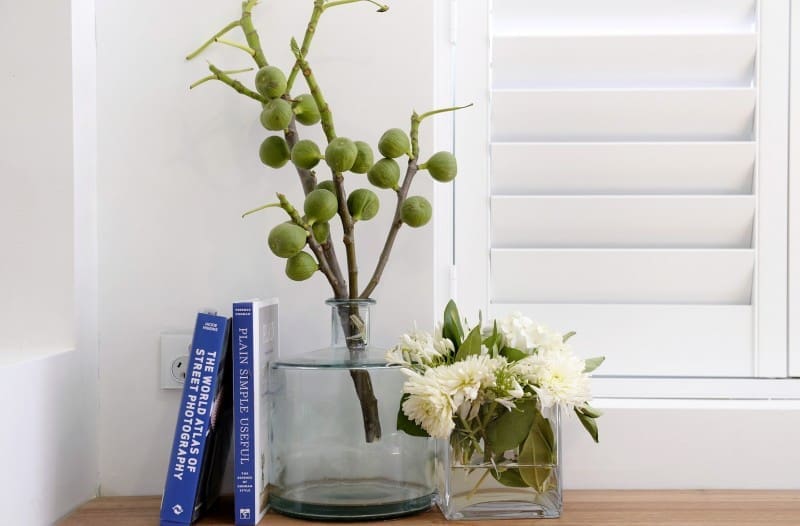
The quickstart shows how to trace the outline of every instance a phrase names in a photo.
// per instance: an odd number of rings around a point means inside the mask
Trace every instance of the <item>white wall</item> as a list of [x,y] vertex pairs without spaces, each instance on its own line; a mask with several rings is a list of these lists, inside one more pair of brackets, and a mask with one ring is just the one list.
[[[86,259],[81,254],[87,243],[73,222],[73,210],[85,203],[72,189],[85,181],[87,162],[93,155],[93,147],[82,143],[86,130],[93,127],[91,115],[76,115],[85,101],[87,71],[93,68],[93,9],[87,0],[60,1],[48,0],[39,3],[3,2],[0,6],[0,30],[9,44],[0,47],[0,60],[4,64],[0,79],[0,238],[2,242],[0,256],[0,401],[0,451],[4,451],[0,483],[0,524],[48,525],[97,493],[96,411],[96,349],[91,346],[95,326],[85,323],[75,332],[75,318],[87,322],[82,306],[91,302],[84,285],[92,278],[83,271]],[[73,67],[72,53],[81,54]]]
[[[322,275],[297,285],[283,276],[283,263],[268,252],[265,241],[269,227],[285,219],[274,209],[241,221],[241,212],[272,200],[275,191],[284,191],[299,206],[300,186],[289,166],[276,173],[258,162],[257,147],[266,134],[258,122],[258,104],[215,82],[189,92],[187,85],[206,74],[205,58],[228,69],[251,65],[248,56],[234,49],[217,49],[189,64],[182,57],[237,15],[238,2],[182,0],[175,2],[98,2],[97,17],[98,59],[98,163],[100,410],[100,476],[103,495],[161,493],[179,393],[158,389],[158,334],[171,330],[190,330],[196,309],[213,306],[226,313],[233,299],[275,295],[281,298],[283,352],[296,352],[324,346],[329,338],[329,315],[322,301],[331,294]],[[390,12],[379,14],[366,2],[337,8],[324,15],[309,58],[334,112],[338,134],[375,143],[385,129],[396,126],[407,128],[412,108],[422,112],[433,105],[433,5],[425,0],[392,2]],[[415,320],[429,326],[432,319],[432,228],[402,231],[382,283],[374,296],[378,301],[373,336],[378,344],[388,345]],[[270,62],[289,68],[289,36],[302,37],[312,1],[274,0],[258,6],[254,14]],[[357,231],[363,282],[375,264],[394,207],[392,193],[382,190],[382,213]],[[431,180],[421,173],[413,191],[431,197]],[[423,124],[423,152],[430,152],[432,126]],[[348,188],[367,183],[363,176],[351,175]]]
[[0,201],[0,325],[3,336],[0,340],[0,359],[23,358],[31,353],[65,349],[73,347],[72,233],[73,229],[72,176],[72,119],[70,2],[47,0],[41,3],[3,2],[0,6],[0,33],[8,44],[0,46],[0,62],[3,66],[0,76]]

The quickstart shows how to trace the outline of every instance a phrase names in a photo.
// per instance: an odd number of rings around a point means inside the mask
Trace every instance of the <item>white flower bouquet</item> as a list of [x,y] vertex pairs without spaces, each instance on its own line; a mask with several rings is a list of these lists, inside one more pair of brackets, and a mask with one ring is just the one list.
[[594,440],[598,440],[597,418],[601,413],[591,407],[590,373],[602,363],[603,358],[582,359],[573,354],[567,342],[575,333],[561,334],[550,330],[517,313],[464,331],[456,305],[451,301],[445,310],[444,322],[435,335],[417,330],[402,336],[398,344],[387,353],[387,361],[401,367],[408,377],[403,386],[404,394],[398,414],[398,429],[412,435],[449,439],[454,461],[463,465],[474,465],[476,458],[492,466],[483,476],[490,474],[502,485],[546,491],[549,477],[548,469],[522,466],[554,466],[557,461],[552,425],[544,415],[573,411]]

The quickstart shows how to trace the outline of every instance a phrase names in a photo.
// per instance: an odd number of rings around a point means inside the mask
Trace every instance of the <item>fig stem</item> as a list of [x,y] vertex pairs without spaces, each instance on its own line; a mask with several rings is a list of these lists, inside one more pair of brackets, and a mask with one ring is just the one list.
[[307,242],[318,261],[319,265],[319,269],[326,277],[337,295],[343,292],[343,286],[333,273],[327,261],[324,257],[322,248],[314,237],[312,229],[307,223],[303,221],[296,209],[291,205],[284,194],[276,193],[279,200],[279,205],[290,217],[294,223],[306,230],[307,234]]
[[426,112],[419,116],[419,122],[430,116],[441,113],[446,112],[450,112],[455,111],[473,106],[475,103],[471,103],[464,105],[438,109]]
[[[324,256],[338,282],[344,283],[343,277],[334,246],[329,235],[327,240],[321,244]],[[317,182],[316,176],[314,171],[301,168],[295,165],[305,196],[316,188]],[[296,120],[293,115],[288,128],[283,132],[290,151],[299,140],[296,124]],[[338,296],[339,292],[334,287],[334,295]],[[288,94],[283,97],[288,99]]]
[[261,47],[259,35],[252,22],[252,10],[258,2],[258,0],[247,0],[247,2],[242,4],[242,15],[240,19],[240,24],[244,33],[248,46],[255,51],[253,58],[259,68],[266,67],[268,63]]
[[332,141],[336,136],[332,113],[309,65],[309,64],[294,38],[292,38],[290,43],[292,51],[308,85],[310,92],[316,103],[320,114],[322,127],[328,142]]
[[[324,4],[323,0],[314,0],[314,7],[305,32],[300,50],[300,54],[305,57],[308,53],[311,42],[316,32],[317,25],[321,15],[324,10]],[[287,84],[286,93],[288,94],[291,90],[298,73],[300,72],[300,62],[296,59],[289,76],[287,80]]]
[[[333,172],[333,179],[338,201],[338,210],[343,228],[343,242],[345,246],[348,271],[348,297],[354,299],[358,297],[358,270],[355,240],[354,223],[347,207],[346,200],[347,196],[344,188],[343,177],[341,173]],[[290,44],[307,84],[320,112],[322,127],[329,144],[336,136],[332,114],[313,73],[306,59],[294,38],[292,38]],[[315,0],[315,7],[319,1],[319,0]]]
[[212,64],[209,64],[209,69],[212,73],[211,78],[206,77],[206,78],[193,84],[192,88],[208,80],[216,79],[228,85],[236,91],[244,95],[260,102],[263,104],[267,102],[267,99],[258,93],[251,90],[246,87],[239,81],[230,77],[226,72],[221,70]]
[[425,163],[418,165],[417,161],[419,157],[419,128],[422,120],[430,116],[440,113],[454,111],[468,107],[473,105],[469,105],[437,109],[426,112],[420,115],[415,112],[412,113],[409,135],[412,147],[412,154],[409,158],[407,170],[402,184],[397,192],[397,202],[394,216],[386,240],[371,278],[360,297],[364,299],[369,298],[379,282],[390,257],[394,242],[403,223],[401,216],[402,205],[406,200],[411,183],[416,173],[426,167]]
[[281,207],[281,203],[270,203],[250,210],[244,213],[241,217],[244,218],[249,215],[268,208],[275,207]]
[[[190,90],[208,81],[217,79],[216,75],[209,75],[191,84],[189,87]],[[246,69],[230,70],[222,71],[228,75],[246,72],[252,71],[253,68],[244,68]]]
[[215,34],[194,51],[185,57],[187,60],[191,60],[197,56],[217,40],[217,38],[221,37],[234,28],[240,26],[241,24],[240,20],[234,20],[227,25]]
[[416,158],[409,158],[406,174],[402,184],[397,192],[397,202],[393,219],[385,242],[374,271],[367,285],[360,295],[360,299],[368,299],[378,284],[386,266],[398,233],[403,224],[401,217],[401,212],[402,206],[407,197],[410,186],[414,176],[418,170],[416,163]]
[[243,50],[251,56],[255,56],[255,50],[247,46],[233,41],[218,37],[219,38],[215,38],[215,42],[227,45],[236,48]]
[[374,0],[331,0],[324,4],[324,9],[326,9],[342,5],[360,2],[367,2],[372,4],[378,7],[377,12],[385,12],[389,10],[389,5],[381,4]]

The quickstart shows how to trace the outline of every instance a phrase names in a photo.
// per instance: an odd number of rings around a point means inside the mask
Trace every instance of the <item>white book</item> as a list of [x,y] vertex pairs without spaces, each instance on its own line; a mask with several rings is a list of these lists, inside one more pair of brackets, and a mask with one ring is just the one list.
[[277,355],[278,343],[278,302],[277,297],[265,300],[254,299],[233,303],[232,325],[234,429],[233,436],[234,462],[234,489],[235,523],[242,526],[255,526],[266,513],[268,500],[269,454],[267,450],[268,440],[268,382],[270,361]]

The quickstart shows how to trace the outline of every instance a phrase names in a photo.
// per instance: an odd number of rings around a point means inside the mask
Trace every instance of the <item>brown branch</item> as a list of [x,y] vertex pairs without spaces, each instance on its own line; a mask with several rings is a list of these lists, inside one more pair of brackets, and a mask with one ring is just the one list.
[[317,258],[320,270],[327,278],[335,293],[340,293],[344,286],[336,277],[324,257],[322,248],[313,236],[313,232],[310,226],[305,222],[297,211],[289,202],[284,194],[278,193],[277,194],[281,208],[289,215],[293,222],[307,231],[307,242],[309,247]]
[[[348,271],[348,282],[349,298],[358,298],[358,269],[355,242],[354,223],[346,204],[346,192],[344,188],[343,177],[341,173],[333,173],[333,178],[338,204],[338,210],[344,231],[343,242],[345,246]],[[319,109],[321,118],[321,124],[329,144],[336,136],[332,113],[311,69],[296,41],[292,38],[291,47],[311,93]]]
[[384,270],[388,262],[395,241],[398,233],[403,224],[401,217],[401,212],[402,206],[406,199],[413,179],[418,170],[416,159],[410,158],[403,183],[397,192],[397,202],[394,216],[386,240],[375,269],[371,278],[367,285],[360,295],[361,300],[369,298],[381,279]]
[[[335,250],[335,246],[331,243],[330,237],[321,244],[324,257],[338,281],[343,284],[345,283]],[[307,195],[316,188],[317,182],[316,177],[313,171],[301,168],[295,165],[305,195]],[[299,135],[297,130],[295,117],[293,117],[288,128],[285,131],[285,138],[289,147],[290,151],[299,140]],[[334,289],[334,295],[337,297],[344,297],[338,291]],[[284,98],[289,99],[288,93]]]

